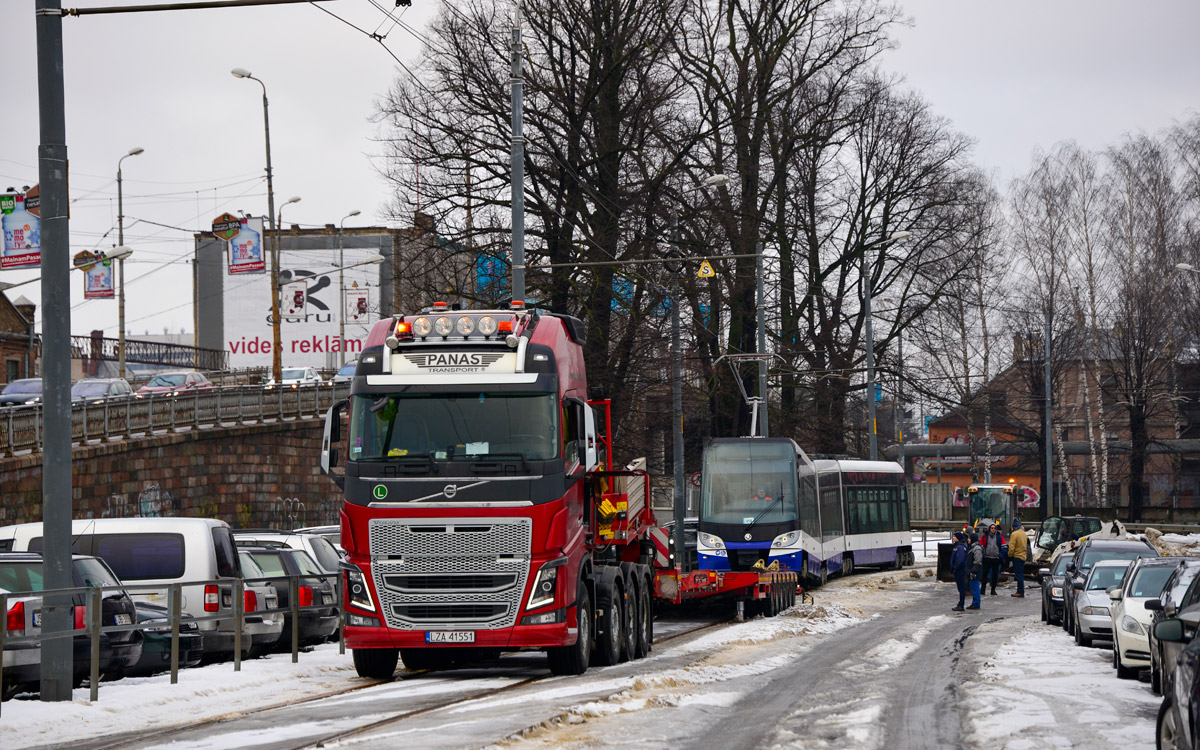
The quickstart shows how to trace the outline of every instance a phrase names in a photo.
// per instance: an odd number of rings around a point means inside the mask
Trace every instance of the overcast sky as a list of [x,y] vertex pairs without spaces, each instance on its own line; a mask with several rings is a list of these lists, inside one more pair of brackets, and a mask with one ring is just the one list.
[[[268,86],[277,207],[294,194],[303,200],[283,209],[284,223],[317,226],[338,222],[354,208],[363,211],[346,226],[385,224],[386,183],[377,175],[378,127],[372,120],[375,103],[401,69],[378,42],[311,5],[262,8],[129,14],[64,18],[67,138],[71,167],[71,252],[116,245],[116,175],[118,159],[136,145],[146,153],[124,160],[125,244],[136,250],[127,268],[127,327],[132,333],[192,330],[191,233],[224,211],[266,213],[261,90],[257,82],[231,77],[230,68],[245,67]],[[1003,186],[1028,165],[1033,151],[1067,139],[1100,149],[1132,131],[1154,132],[1200,109],[1199,1],[1037,0],[973,3],[956,0],[901,0],[914,25],[896,30],[897,48],[882,61],[976,142],[975,158]],[[0,188],[36,184],[38,129],[33,0],[1,0],[0,43],[6,62],[0,90]],[[321,5],[367,32],[386,34],[384,44],[406,63],[418,58],[421,44],[413,34],[387,20],[383,12],[394,0],[339,0]],[[82,274],[74,274],[72,331],[80,335],[99,327],[116,336],[116,301],[82,301]],[[429,0],[415,0],[402,18],[419,33],[436,6]],[[113,6],[122,0],[64,0],[65,7]],[[8,292],[41,302],[37,282]],[[6,271],[1,278],[14,283],[37,275],[36,271]]]

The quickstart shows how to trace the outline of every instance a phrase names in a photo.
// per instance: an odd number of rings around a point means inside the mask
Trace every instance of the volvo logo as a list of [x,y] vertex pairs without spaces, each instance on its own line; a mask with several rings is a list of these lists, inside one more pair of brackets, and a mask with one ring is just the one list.
[[456,495],[458,490],[457,486],[453,484],[448,484],[443,490],[444,496],[448,498],[452,498]]
[[752,540],[752,534],[747,532],[744,536],[744,540],[748,542]]

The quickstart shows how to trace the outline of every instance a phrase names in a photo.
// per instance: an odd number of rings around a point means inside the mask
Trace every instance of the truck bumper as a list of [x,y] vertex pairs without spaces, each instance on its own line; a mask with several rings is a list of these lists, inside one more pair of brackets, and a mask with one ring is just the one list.
[[[439,630],[399,630],[383,627],[345,626],[345,640],[347,648],[449,648],[462,647],[493,648],[507,650],[573,645],[577,639],[577,630],[561,623],[543,625],[520,625],[505,629],[489,630],[461,630],[449,627]],[[427,632],[446,632],[474,632],[475,641],[470,643],[443,643],[431,644],[426,639]],[[574,609],[570,608],[566,618],[568,622],[574,622]]]

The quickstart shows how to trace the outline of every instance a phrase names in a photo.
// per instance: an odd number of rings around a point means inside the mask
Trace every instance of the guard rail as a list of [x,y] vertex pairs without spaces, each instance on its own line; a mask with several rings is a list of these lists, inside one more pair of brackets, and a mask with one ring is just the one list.
[[[108,441],[183,429],[320,416],[337,400],[349,394],[349,383],[326,382],[300,386],[232,385],[160,394],[148,394],[73,403],[71,411],[71,443],[82,445],[94,440]],[[24,451],[41,452],[43,444],[44,421],[42,404],[3,407],[0,411],[0,455],[11,456]]]

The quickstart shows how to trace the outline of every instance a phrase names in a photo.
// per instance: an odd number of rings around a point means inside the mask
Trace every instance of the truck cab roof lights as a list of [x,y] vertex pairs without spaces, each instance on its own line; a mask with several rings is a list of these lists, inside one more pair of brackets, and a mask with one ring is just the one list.
[[525,302],[521,300],[512,300],[511,305],[512,309],[520,310],[525,308]]
[[446,302],[442,301],[438,301],[433,303],[433,308],[436,310],[446,310],[448,306]]

